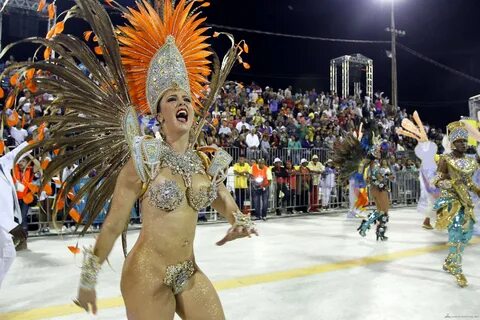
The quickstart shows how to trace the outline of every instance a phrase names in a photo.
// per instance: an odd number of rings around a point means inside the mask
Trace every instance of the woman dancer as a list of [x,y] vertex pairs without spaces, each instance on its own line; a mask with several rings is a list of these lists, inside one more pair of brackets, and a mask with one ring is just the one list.
[[[50,138],[34,146],[45,152],[61,148],[65,152],[51,162],[45,174],[46,182],[58,170],[79,161],[78,166],[62,185],[64,195],[89,172],[95,169],[96,175],[78,191],[72,205],[86,194],[89,200],[82,215],[87,229],[106,203],[113,196],[110,209],[94,248],[86,248],[76,304],[86,310],[97,311],[95,286],[100,267],[107,258],[115,242],[127,225],[131,208],[138,198],[141,202],[143,225],[139,238],[126,259],[122,274],[121,289],[129,319],[173,319],[175,313],[187,319],[225,319],[218,296],[211,283],[196,264],[193,246],[198,210],[210,205],[225,216],[231,226],[227,234],[217,245],[256,233],[249,217],[242,214],[222,182],[231,158],[225,151],[195,148],[197,137],[204,124],[208,109],[233,65],[248,48],[235,43],[229,34],[232,46],[221,63],[215,58],[211,82],[206,81],[211,71],[207,58],[211,53],[204,34],[208,29],[199,26],[204,20],[193,6],[197,1],[180,0],[175,7],[175,1],[155,1],[158,7],[154,8],[146,1],[138,3],[138,9],[126,9],[113,2],[129,23],[115,30],[103,6],[96,0],[76,0],[76,6],[65,14],[65,19],[50,32],[46,39],[30,40],[47,47],[44,61],[19,63],[8,70],[17,69],[19,82],[27,85],[35,95],[47,91],[56,97],[50,108],[64,108],[64,114],[40,119],[52,125]],[[104,55],[101,63],[84,42],[72,36],[62,34],[64,21],[73,17],[81,18],[88,22],[98,43],[94,53]],[[160,124],[160,138],[141,136],[137,112],[151,114]],[[41,70],[49,72],[52,76],[48,78],[37,76],[30,71]],[[78,61],[84,65],[91,77],[85,76],[77,66]],[[58,53],[58,57],[50,57],[51,49]],[[201,151],[213,152],[212,159]],[[205,92],[207,83],[209,87],[208,97]]]
[[357,172],[360,173],[367,172],[366,182],[370,187],[370,193],[375,202],[376,208],[368,217],[367,219],[363,219],[357,230],[362,237],[365,237],[367,232],[372,224],[377,223],[376,234],[376,239],[383,241],[388,239],[385,234],[387,229],[387,224],[389,220],[388,212],[390,203],[388,194],[390,182],[393,181],[393,174],[389,168],[381,166],[381,159],[380,142],[372,132],[371,137],[370,144],[360,143],[365,141],[362,137],[361,133],[353,135],[348,135],[343,142],[338,144],[335,149],[336,151],[334,159],[336,167],[340,169],[339,174],[339,178],[344,181]]

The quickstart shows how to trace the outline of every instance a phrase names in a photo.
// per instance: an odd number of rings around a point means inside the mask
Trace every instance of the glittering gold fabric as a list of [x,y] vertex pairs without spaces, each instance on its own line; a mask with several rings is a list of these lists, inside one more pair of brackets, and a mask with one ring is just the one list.
[[447,162],[448,174],[450,178],[449,183],[440,183],[442,175],[438,177],[439,181],[436,183],[441,189],[441,193],[440,198],[436,201],[435,208],[437,211],[436,229],[446,229],[452,222],[455,216],[462,207],[464,207],[465,213],[465,221],[469,222],[472,218],[475,222],[475,217],[473,211],[474,206],[469,191],[475,188],[472,181],[472,177],[477,168],[477,163],[474,159],[466,157],[464,158],[455,158],[449,154],[441,156]]
[[173,265],[167,267],[164,282],[165,285],[171,288],[172,291],[175,295],[181,293],[187,285],[188,281],[195,272],[194,261],[188,260],[181,263]]

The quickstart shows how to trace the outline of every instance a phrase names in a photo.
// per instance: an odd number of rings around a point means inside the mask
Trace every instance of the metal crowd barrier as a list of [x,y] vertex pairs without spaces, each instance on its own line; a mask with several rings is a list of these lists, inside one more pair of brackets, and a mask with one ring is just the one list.
[[[325,163],[328,159],[332,159],[334,151],[327,148],[305,148],[299,149],[277,148],[272,148],[267,151],[257,149],[230,147],[223,148],[233,157],[233,163],[237,162],[240,156],[242,156],[249,160],[256,160],[261,158],[265,159],[267,164],[273,164],[274,158],[279,158],[283,161],[290,160],[296,165],[300,164],[300,160],[304,158],[310,161],[313,155],[317,155],[320,162]],[[397,158],[417,159],[413,150],[406,150],[404,151],[396,152],[395,154]]]
[[[318,184],[313,184],[315,174],[300,174],[296,173],[283,180],[276,178],[273,174],[271,184],[264,190],[255,186],[255,182],[249,178],[247,188],[235,188],[235,175],[228,175],[226,182],[227,186],[240,209],[245,213],[251,213],[252,217],[259,216],[258,199],[264,197],[268,216],[335,210],[348,212],[349,205],[349,186],[340,184],[335,181],[334,185],[323,184],[324,179],[320,176]],[[60,232],[67,233],[72,231],[76,225],[72,218],[62,221],[64,211],[58,214],[57,219],[53,216],[51,207],[55,198],[51,197],[31,208],[29,215],[29,229],[32,234],[58,233]],[[390,198],[393,206],[411,206],[415,205],[420,195],[420,185],[417,172],[402,172],[395,173],[395,181],[390,183]],[[199,213],[199,221],[209,222],[221,219],[217,212],[211,208],[204,208]],[[141,225],[141,213],[138,201],[132,210],[130,223],[134,225]],[[91,229],[96,230],[102,225],[103,219],[97,219]],[[56,229],[53,227],[56,220]]]

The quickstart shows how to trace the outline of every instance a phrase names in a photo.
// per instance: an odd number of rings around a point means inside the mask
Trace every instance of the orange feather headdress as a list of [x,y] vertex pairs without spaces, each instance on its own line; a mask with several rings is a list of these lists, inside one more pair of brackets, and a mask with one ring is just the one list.
[[[151,6],[147,1],[143,0],[135,10],[130,8],[123,14],[129,23],[128,26],[119,27],[119,36],[120,50],[131,97],[138,111],[142,113],[155,114],[158,102],[165,91],[171,88],[179,88],[185,90],[192,98],[196,112],[201,106],[200,100],[204,98],[205,87],[208,82],[207,77],[211,74],[210,62],[207,58],[212,54],[206,41],[209,37],[203,34],[208,28],[200,26],[207,18],[198,18],[199,13],[194,13],[193,6],[195,2],[203,2],[203,0],[182,0],[174,7],[171,1],[166,0],[160,13]],[[199,6],[208,6],[207,2]]]

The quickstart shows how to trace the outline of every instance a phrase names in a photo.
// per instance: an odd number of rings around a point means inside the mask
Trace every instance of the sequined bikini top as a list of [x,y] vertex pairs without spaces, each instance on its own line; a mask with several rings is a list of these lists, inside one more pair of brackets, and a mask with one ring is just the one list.
[[149,184],[154,181],[162,168],[169,168],[173,175],[181,175],[187,190],[183,191],[176,181],[168,180],[150,185],[147,190],[146,196],[149,200],[149,204],[157,208],[168,212],[174,210],[180,206],[186,196],[189,205],[196,211],[209,206],[216,198],[217,194],[217,185],[215,181],[210,181],[208,186],[201,186],[198,191],[194,190],[192,186],[192,176],[195,174],[207,175],[205,165],[195,150],[189,150],[183,154],[178,154],[167,144],[157,139],[150,139],[143,137],[136,137],[133,152],[137,172],[144,183]]
[[392,174],[390,168],[381,166],[379,161],[375,159],[375,162],[373,166],[370,170],[370,180],[373,185],[382,190],[389,190],[389,179],[388,179]]
[[[150,205],[159,209],[169,212],[174,210],[182,204],[184,198],[184,194],[177,182],[171,180],[167,180],[164,182],[152,185],[149,189],[147,195]],[[217,193],[217,189],[215,183],[211,183],[210,186],[202,186],[199,191],[193,191],[192,187],[187,188],[186,195],[188,203],[194,210],[199,211],[200,209],[208,207],[216,199]]]

